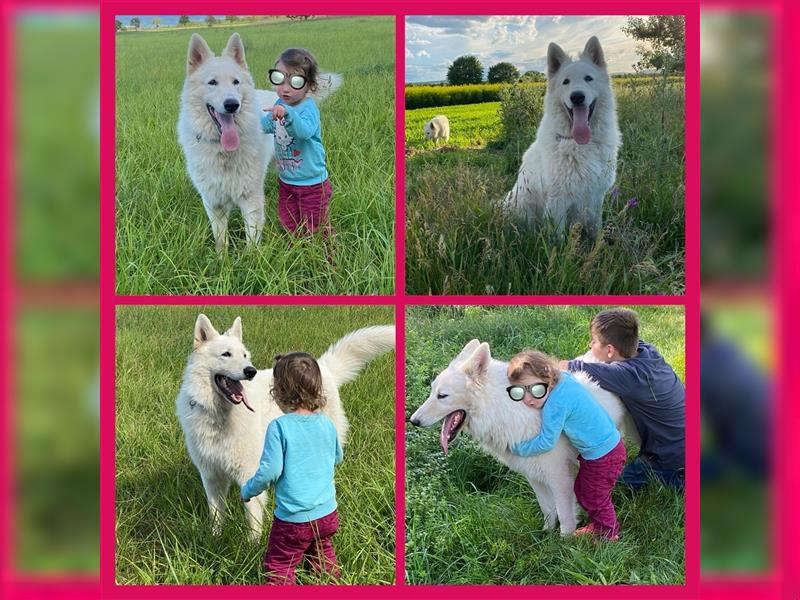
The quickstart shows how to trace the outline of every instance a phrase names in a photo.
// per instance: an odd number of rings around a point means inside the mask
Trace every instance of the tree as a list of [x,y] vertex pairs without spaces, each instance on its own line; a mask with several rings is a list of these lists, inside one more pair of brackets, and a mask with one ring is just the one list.
[[520,77],[520,74],[517,68],[512,64],[508,62],[500,62],[490,67],[487,74],[487,81],[490,83],[514,83],[518,81]]
[[238,20],[238,16],[234,15],[227,15],[226,14],[225,19],[228,23],[233,23],[237,21]]
[[120,31],[123,27],[123,23],[120,20],[116,19],[115,20],[115,29],[116,31]]
[[157,29],[159,28],[161,23],[161,19],[158,17],[154,17],[152,20],[152,22],[155,28]]
[[139,18],[137,17],[133,17],[130,21],[130,26],[133,28],[137,30],[139,29],[141,23]]
[[546,82],[546,75],[541,72],[533,70],[529,70],[524,73],[519,81],[526,82]]
[[643,17],[628,17],[626,25],[621,27],[623,33],[646,44],[637,45],[637,52],[642,59],[632,66],[638,71],[646,69],[654,69],[666,74],[673,72],[685,72],[685,29],[684,18],[681,14]]
[[212,15],[208,15],[205,20],[206,23],[208,27],[212,27],[215,23],[216,25],[217,19]]
[[178,21],[180,25],[185,27],[186,25],[190,23],[190,19],[188,15],[184,15],[180,16],[179,21]]
[[481,83],[483,75],[483,67],[480,61],[476,56],[469,55],[459,57],[448,67],[447,76],[448,83],[451,85],[459,85]]

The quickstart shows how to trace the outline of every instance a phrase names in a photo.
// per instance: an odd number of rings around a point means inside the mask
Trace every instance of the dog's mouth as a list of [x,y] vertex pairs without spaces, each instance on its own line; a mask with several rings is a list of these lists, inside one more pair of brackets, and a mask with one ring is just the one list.
[[220,135],[220,141],[223,147],[227,151],[234,151],[239,147],[240,141],[233,114],[227,113],[219,113],[211,104],[206,104],[207,110]]
[[579,144],[587,144],[591,139],[591,133],[590,122],[597,102],[596,98],[588,107],[584,105],[571,108],[565,105],[571,121],[571,130],[572,138]]
[[215,384],[222,395],[233,404],[244,404],[251,412],[255,412],[248,402],[241,381],[235,380],[221,374],[216,374],[214,377]]
[[448,444],[456,438],[465,423],[467,414],[466,411],[459,409],[448,414],[444,419],[440,435],[440,444],[443,452],[446,456],[448,452]]

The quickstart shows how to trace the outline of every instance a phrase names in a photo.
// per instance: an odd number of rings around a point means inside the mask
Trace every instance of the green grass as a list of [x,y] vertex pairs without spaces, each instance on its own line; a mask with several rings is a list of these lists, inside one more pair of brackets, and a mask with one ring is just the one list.
[[[451,106],[414,110],[406,112],[406,215],[406,291],[415,294],[682,294],[685,288],[684,265],[684,85],[673,82],[666,85],[626,82],[615,85],[623,144],[618,158],[616,187],[619,193],[609,194],[604,204],[604,229],[594,244],[581,239],[577,229],[560,242],[554,242],[545,227],[536,229],[512,221],[502,215],[496,204],[513,186],[526,144],[490,144],[501,137],[499,115],[489,106],[483,115],[477,107],[462,126],[460,109],[450,117]],[[436,148],[422,137],[421,126],[427,115],[448,114],[453,135],[450,144]],[[638,206],[626,208],[628,199],[638,198]],[[460,135],[461,131],[480,131],[480,136]]]
[[[218,257],[201,199],[188,178],[175,130],[190,32],[178,31],[117,35],[116,177],[116,285],[119,294],[391,294],[394,286],[394,18],[357,17],[249,26],[241,30],[249,65],[258,87],[267,87],[266,72],[283,49],[303,44],[316,56],[322,69],[344,74],[344,86],[320,105],[324,145],[334,192],[330,216],[337,231],[333,264],[329,264],[321,238],[292,241],[277,220],[277,174],[271,166],[265,187],[267,220],[262,241],[257,247],[246,247],[242,220],[237,210],[230,223],[231,244],[227,255]],[[216,27],[202,32],[212,49],[219,54],[235,27]]]
[[[123,306],[117,311],[116,470],[116,579],[123,584],[181,583],[186,584],[255,584],[263,582],[261,559],[266,547],[267,534],[256,544],[248,542],[244,513],[235,490],[228,497],[230,514],[219,537],[212,536],[207,504],[198,473],[189,459],[175,412],[175,400],[192,340],[193,327],[198,312],[205,312],[217,327],[227,328],[237,315],[242,315],[244,338],[257,367],[267,367],[276,353],[302,349],[318,356],[346,332],[365,326],[395,322],[393,307],[143,307]],[[351,425],[343,463],[336,469],[336,482],[341,528],[334,538],[334,546],[343,571],[341,583],[390,584],[394,579],[395,557],[394,446],[394,355],[382,356],[369,364],[359,378],[341,389],[341,398]],[[298,571],[299,582],[320,583],[319,579],[309,570]]]
[[433,117],[442,113],[446,114],[451,124],[450,138],[448,142],[440,141],[439,146],[464,148],[485,146],[488,142],[496,139],[500,131],[500,123],[499,112],[500,102],[481,103],[419,109],[406,112],[406,135],[405,142],[408,151],[415,152],[429,150],[437,148],[434,142],[426,139],[423,130],[424,124]]
[[[596,544],[586,539],[562,539],[557,532],[543,532],[543,519],[533,492],[525,479],[484,453],[468,435],[460,435],[445,458],[438,444],[438,426],[426,429],[408,427],[406,433],[406,567],[409,583],[508,584],[682,584],[684,580],[684,496],[653,483],[637,494],[618,487],[612,495],[621,525],[621,541]],[[444,306],[409,308],[406,323],[406,414],[411,415],[430,393],[429,383],[472,337],[489,343],[494,357],[505,361],[525,347],[540,349],[563,359],[585,353],[588,343],[588,322],[603,306],[537,306],[514,307]],[[634,306],[640,316],[642,338],[656,345],[680,377],[684,377],[684,321],[682,307]],[[629,458],[638,450],[628,442]]]

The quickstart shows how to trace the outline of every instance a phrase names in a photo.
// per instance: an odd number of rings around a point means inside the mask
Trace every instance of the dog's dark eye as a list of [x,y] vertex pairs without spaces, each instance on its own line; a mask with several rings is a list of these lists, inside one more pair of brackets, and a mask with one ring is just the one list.
[[440,393],[438,394],[437,395],[437,399],[444,399],[448,397],[448,394]]
[[593,81],[593,79],[590,75],[586,75],[584,78],[584,81],[588,82]]
[[563,81],[564,86],[565,85],[567,85],[571,82],[570,81],[568,78]]
[[223,357],[231,357],[231,353],[228,351],[227,351],[222,354]]
[[209,81],[208,84],[214,86],[218,85],[218,83],[216,79],[213,79]]
[[234,79],[233,82],[234,85],[239,85],[240,81],[238,79]]

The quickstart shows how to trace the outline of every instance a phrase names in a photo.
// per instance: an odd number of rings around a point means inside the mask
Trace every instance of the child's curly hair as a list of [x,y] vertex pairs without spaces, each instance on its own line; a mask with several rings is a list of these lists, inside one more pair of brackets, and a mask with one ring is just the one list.
[[519,353],[512,358],[508,366],[507,375],[510,382],[513,383],[519,380],[525,374],[532,375],[547,383],[552,388],[557,384],[560,378],[560,371],[558,363],[555,358],[539,351],[531,350],[526,350]]
[[324,395],[321,372],[317,361],[309,354],[302,352],[294,352],[289,354],[276,356],[273,372],[273,380],[270,392],[273,400],[286,412],[292,412],[301,408],[313,411],[323,407],[326,403],[326,399]]
[[290,48],[283,51],[275,64],[281,62],[287,67],[301,70],[305,76],[307,81],[309,91],[314,92],[318,86],[318,75],[319,69],[315,58],[308,50],[301,48]]

